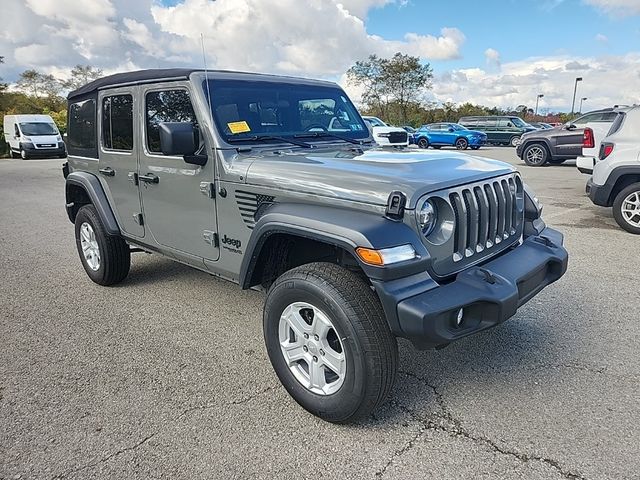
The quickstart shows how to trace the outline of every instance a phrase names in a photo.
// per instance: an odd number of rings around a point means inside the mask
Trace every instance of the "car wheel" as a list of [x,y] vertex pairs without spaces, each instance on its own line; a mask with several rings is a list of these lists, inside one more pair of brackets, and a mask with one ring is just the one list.
[[550,159],[549,158],[548,163],[554,165],[560,165],[562,164],[567,160],[563,159]]
[[544,165],[546,163],[548,156],[548,152],[545,146],[535,143],[527,146],[524,151],[522,157],[526,165],[536,167]]
[[385,401],[394,383],[398,361],[397,343],[388,326],[379,300],[366,281],[353,272],[331,263],[312,263],[295,268],[281,275],[270,288],[265,304],[263,321],[265,342],[270,360],[277,375],[285,388],[295,401],[311,413],[327,421],[339,423],[351,422],[366,416]]
[[616,197],[613,204],[613,215],[618,225],[627,231],[634,234],[640,234],[640,183],[635,183],[622,190]]
[[18,157],[17,156],[15,152],[14,153],[13,149],[9,148],[9,154],[10,158],[14,159]]
[[94,205],[85,205],[78,211],[75,221],[75,232],[77,249],[84,268],[91,280],[98,284],[106,286],[120,282],[127,276],[130,268],[130,249],[122,237],[107,234]]
[[480,146],[471,146],[472,151],[473,150],[477,150],[480,149]]
[[438,150],[442,147],[439,145],[434,145],[433,148],[437,150]]
[[521,140],[521,137],[519,136],[512,136],[510,140],[509,145],[513,147],[517,147],[519,144]]
[[464,138],[458,138],[455,143],[455,145],[456,149],[461,150],[466,150],[468,147],[468,141]]
[[28,159],[28,156],[25,150],[21,149],[20,152],[20,157],[24,160]]
[[429,140],[423,137],[419,139],[417,144],[419,148],[426,149],[429,147]]

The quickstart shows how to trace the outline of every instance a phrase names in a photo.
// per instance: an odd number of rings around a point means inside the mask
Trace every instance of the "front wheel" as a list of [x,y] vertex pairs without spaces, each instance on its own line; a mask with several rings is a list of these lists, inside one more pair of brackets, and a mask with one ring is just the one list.
[[426,149],[429,147],[429,140],[423,137],[419,139],[417,144],[419,148]]
[[537,144],[531,144],[525,148],[522,157],[526,165],[536,167],[544,165],[547,161],[548,155],[547,149],[543,145]]
[[635,183],[622,190],[616,197],[613,204],[613,214],[616,221],[620,227],[633,234],[640,234],[640,183]]
[[464,138],[458,138],[455,143],[455,145],[456,149],[461,150],[466,150],[468,147],[468,141]]
[[28,159],[28,156],[25,150],[21,149],[20,152],[20,157],[24,160]]
[[394,383],[398,361],[397,345],[384,316],[381,304],[367,283],[353,272],[331,263],[313,263],[295,268],[285,273],[276,280],[268,292],[263,317],[265,343],[270,360],[279,379],[294,400],[311,413],[327,421],[339,423],[351,422],[366,416],[384,402]]

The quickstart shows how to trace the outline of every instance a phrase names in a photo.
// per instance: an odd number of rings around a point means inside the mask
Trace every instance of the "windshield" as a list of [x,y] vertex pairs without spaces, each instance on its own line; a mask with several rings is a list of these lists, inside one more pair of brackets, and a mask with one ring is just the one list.
[[530,126],[518,117],[514,117],[510,119],[512,122],[516,127],[524,128]]
[[365,117],[365,121],[366,119],[372,126],[377,127],[385,127],[387,126],[383,121],[376,117]]
[[[285,138],[291,139],[298,136],[305,136],[305,141],[322,140],[342,137],[348,141],[368,138],[369,132],[355,108],[344,92],[337,87],[266,81],[224,80],[210,79],[208,90],[206,83],[202,86],[205,93],[210,90],[212,99],[212,112],[218,129],[228,142],[247,142],[266,141],[280,142]],[[306,134],[326,132],[336,135],[308,135],[308,140]]]
[[20,130],[23,135],[27,136],[50,135],[57,135],[58,131],[55,125],[50,123],[38,122],[26,122],[24,123],[20,123]]

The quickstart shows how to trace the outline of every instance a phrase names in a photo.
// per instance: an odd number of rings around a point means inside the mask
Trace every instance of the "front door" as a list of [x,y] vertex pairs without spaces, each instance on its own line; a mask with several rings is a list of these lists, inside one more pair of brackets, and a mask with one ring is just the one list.
[[170,249],[187,261],[201,263],[203,259],[217,260],[219,256],[215,209],[215,201],[212,197],[214,177],[214,159],[211,155],[204,166],[187,164],[181,156],[166,156],[161,153],[159,126],[160,122],[188,122],[197,125],[198,121],[192,105],[188,82],[172,82],[161,86],[140,86],[140,96],[144,103],[142,113],[143,144],[140,150],[140,162],[139,177],[145,226],[157,244]]
[[100,139],[99,168],[99,178],[113,208],[115,216],[122,231],[128,235],[142,238],[145,234],[144,224],[141,220],[141,202],[137,183],[135,179],[138,169],[137,143],[139,143],[139,126],[135,125],[133,120],[135,108],[133,91],[125,88],[102,92],[99,99],[99,111],[98,111]]
[[577,129],[569,130],[567,129],[556,137],[556,154],[561,157],[568,158],[575,158],[582,155],[582,149],[584,130],[582,129]]

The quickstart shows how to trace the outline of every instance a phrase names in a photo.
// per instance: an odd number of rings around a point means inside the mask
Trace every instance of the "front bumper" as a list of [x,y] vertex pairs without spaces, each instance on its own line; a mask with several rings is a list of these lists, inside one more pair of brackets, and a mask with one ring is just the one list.
[[66,155],[66,149],[63,142],[60,146],[60,142],[57,146],[49,148],[36,147],[33,143],[29,143],[21,142],[20,146],[23,151],[30,157],[46,157]]
[[469,145],[472,146],[481,146],[486,145],[487,141],[487,139],[485,138],[477,138],[473,137],[469,139]]
[[516,145],[516,154],[521,160],[522,158],[523,148],[523,144],[522,141]]
[[[384,303],[389,308],[391,298],[396,295],[397,317],[390,324],[396,335],[409,339],[418,348],[422,349],[443,346],[454,341],[502,323],[516,313],[517,309],[538,293],[546,286],[556,281],[567,271],[568,254],[563,245],[562,233],[547,227],[540,235],[528,237],[523,243],[507,253],[480,266],[470,268],[458,274],[453,282],[438,285],[434,280],[423,292],[404,299],[399,298],[401,290],[381,292],[382,284],[375,285]],[[458,315],[462,308],[462,321],[458,324]]]

